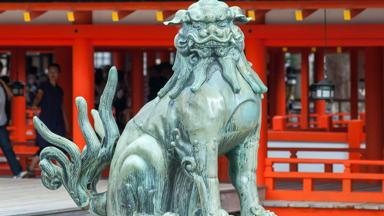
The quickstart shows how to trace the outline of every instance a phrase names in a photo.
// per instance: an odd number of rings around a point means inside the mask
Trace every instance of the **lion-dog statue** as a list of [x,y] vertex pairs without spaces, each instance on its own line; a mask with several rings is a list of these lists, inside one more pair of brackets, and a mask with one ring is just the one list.
[[[81,96],[76,99],[79,124],[87,145],[81,152],[76,144],[51,132],[36,116],[34,120],[35,128],[48,141],[58,147],[47,147],[41,153],[42,182],[48,188],[54,190],[63,185],[77,205],[84,209],[89,209],[92,215],[125,216],[153,215],[158,216],[168,215],[189,216],[201,215],[206,216],[223,216],[229,214],[221,208],[218,175],[218,156],[224,155],[228,158],[230,178],[240,198],[241,216],[271,216],[275,214],[263,208],[259,203],[256,181],[257,154],[259,143],[262,94],[267,90],[244,55],[244,35],[235,22],[245,23],[249,20],[238,6],[229,7],[223,2],[215,0],[201,0],[191,5],[187,10],[179,10],[172,19],[164,24],[183,24],[174,40],[177,50],[173,67],[174,74],[159,92],[157,98],[147,103],[127,124],[121,136],[114,120],[111,107],[116,88],[117,73],[114,67],[110,70],[107,84],[100,100],[99,110],[91,112],[94,122],[94,128],[90,123],[87,112],[87,104]],[[97,192],[96,185],[104,168],[110,164],[108,187],[107,192]]]

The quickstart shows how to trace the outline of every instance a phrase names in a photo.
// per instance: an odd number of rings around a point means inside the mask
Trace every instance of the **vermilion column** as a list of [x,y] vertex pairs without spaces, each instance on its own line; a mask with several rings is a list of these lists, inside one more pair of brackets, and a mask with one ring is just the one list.
[[[315,82],[318,82],[324,79],[324,51],[323,49],[319,49],[315,54]],[[320,115],[318,116],[325,114],[326,112],[326,101],[324,100],[316,100],[315,103],[315,108],[316,114]]]
[[269,106],[269,113],[270,117],[277,115],[281,116],[286,114],[286,97],[285,74],[285,68],[284,53],[280,50],[270,50],[269,61],[269,69],[270,73],[269,78],[269,83],[268,99],[271,106]]
[[304,129],[308,128],[309,107],[309,91],[308,87],[309,83],[309,63],[308,56],[309,52],[307,50],[303,50],[301,54],[301,112],[300,125],[302,129]]
[[140,110],[144,103],[144,86],[143,65],[143,52],[141,51],[134,51],[136,52],[132,52],[132,102],[132,113],[135,114]]
[[161,63],[169,63],[170,61],[170,55],[169,51],[165,50],[164,51],[160,51],[159,53],[159,57],[161,61]]
[[[22,142],[26,140],[26,102],[25,91],[23,96],[14,96],[12,101],[11,123],[14,128],[12,135],[13,140],[16,141]],[[11,77],[12,81],[20,81],[26,84],[26,50],[18,48],[13,50],[11,58]]]
[[[87,102],[89,111],[94,105],[94,79],[93,56],[93,48],[90,43],[87,39],[75,39],[73,46],[72,53],[73,71],[72,81],[73,97],[73,110],[77,110],[75,103],[75,99],[78,95],[84,97]],[[76,144],[82,149],[85,145],[85,141],[81,133],[80,129],[78,125],[77,115],[77,111],[73,111],[73,139]]]
[[125,68],[125,52],[123,51],[113,51],[112,54],[113,66],[114,66],[119,70],[124,70]]
[[355,48],[351,50],[350,55],[350,81],[351,87],[350,85],[351,92],[350,97],[351,95],[350,102],[351,118],[354,119],[358,119],[358,50]]
[[365,98],[366,114],[366,155],[367,159],[374,160],[382,160],[383,142],[383,90],[382,86],[383,80],[382,73],[383,73],[382,56],[383,52],[382,49],[374,47],[370,47],[365,49],[365,82],[366,94]]
[[276,64],[277,69],[276,80],[276,94],[277,92],[276,99],[276,114],[281,116],[286,114],[286,94],[285,75],[285,60],[284,53],[280,50],[279,50],[276,56],[276,60],[277,66]]
[[149,68],[153,67],[156,63],[156,52],[152,50],[148,51],[147,52],[147,68]]
[[[73,111],[72,102],[73,104],[72,87],[72,51],[70,47],[61,47],[59,48],[55,48],[54,53],[55,51],[55,55],[56,63],[58,63],[59,64],[61,68],[61,72],[59,80],[59,85],[63,88],[64,92],[64,111],[66,115],[68,122],[69,126],[73,125]],[[70,127],[69,135],[72,137],[72,127]]]
[[[266,62],[266,49],[264,44],[262,40],[247,39],[245,44],[246,50],[246,54],[247,58],[253,65],[253,67],[265,84],[267,83]],[[259,143],[258,157],[257,180],[258,185],[261,186],[265,184],[264,174],[265,166],[265,160],[267,156],[267,101],[267,97],[264,97],[262,104],[262,120],[261,135]]]

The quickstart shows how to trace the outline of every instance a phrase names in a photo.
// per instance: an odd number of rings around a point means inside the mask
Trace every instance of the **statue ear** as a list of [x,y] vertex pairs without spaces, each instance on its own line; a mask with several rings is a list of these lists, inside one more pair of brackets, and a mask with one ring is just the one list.
[[232,6],[231,8],[230,6],[230,10],[232,14],[234,22],[235,21],[237,21],[242,23],[246,23],[250,21],[250,18],[246,17],[243,13],[242,9],[240,7],[236,6]]
[[184,10],[180,10],[178,11],[177,11],[173,19],[168,21],[165,21],[164,24],[167,25],[172,25],[181,24],[186,17],[186,12],[188,11]]

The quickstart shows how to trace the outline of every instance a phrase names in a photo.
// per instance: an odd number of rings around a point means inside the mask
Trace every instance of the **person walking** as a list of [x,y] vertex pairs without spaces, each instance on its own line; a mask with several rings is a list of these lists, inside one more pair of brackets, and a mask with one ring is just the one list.
[[[6,127],[8,123],[8,118],[6,110],[6,107],[10,100],[13,96],[12,92],[8,86],[3,79],[0,79],[0,147],[3,153],[6,158],[15,179],[20,179],[26,177],[27,172],[22,170],[22,167],[17,159],[14,151],[11,144],[8,131],[7,131]],[[2,71],[3,67],[2,63],[0,61],[0,71]]]
[[[38,89],[35,98],[33,102],[33,108],[37,110],[37,106],[39,106],[41,110],[39,116],[40,120],[54,133],[60,136],[66,137],[65,136],[68,131],[68,125],[66,116],[64,110],[63,103],[63,99],[64,93],[62,89],[58,84],[59,75],[61,71],[60,65],[56,64],[51,64],[48,68],[48,81],[41,84]],[[36,142],[39,148],[28,169],[29,173],[33,176],[33,171],[39,159],[40,152],[46,147],[54,145],[47,141],[37,133]]]

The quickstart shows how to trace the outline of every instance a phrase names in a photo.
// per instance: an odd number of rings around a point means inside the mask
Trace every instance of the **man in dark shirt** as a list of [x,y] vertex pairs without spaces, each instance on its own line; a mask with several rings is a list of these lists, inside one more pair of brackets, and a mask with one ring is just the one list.
[[[33,103],[34,108],[40,106],[41,111],[39,115],[40,120],[54,133],[64,137],[68,131],[68,125],[66,117],[63,106],[63,99],[64,93],[62,89],[58,84],[58,80],[60,71],[60,66],[57,64],[51,64],[48,68],[48,81],[41,84],[38,89],[36,96]],[[48,142],[37,133],[36,142],[39,147],[39,150],[36,155],[33,159],[31,164],[28,169],[31,173],[39,160],[39,154],[44,148],[48,146],[52,146],[52,144]]]

